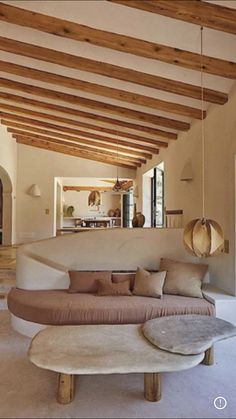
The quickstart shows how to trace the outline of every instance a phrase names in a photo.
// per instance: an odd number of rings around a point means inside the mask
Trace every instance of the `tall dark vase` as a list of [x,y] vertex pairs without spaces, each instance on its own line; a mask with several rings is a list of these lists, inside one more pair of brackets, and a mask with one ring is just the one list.
[[136,204],[134,204],[134,216],[132,220],[132,226],[135,228],[140,228],[144,226],[145,222],[145,216],[140,212],[136,212]]

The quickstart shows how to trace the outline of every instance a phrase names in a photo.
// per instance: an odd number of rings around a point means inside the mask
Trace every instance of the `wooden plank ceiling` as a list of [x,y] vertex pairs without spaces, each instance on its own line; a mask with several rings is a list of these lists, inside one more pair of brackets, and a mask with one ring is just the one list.
[[236,78],[235,37],[236,33],[236,5],[229,1],[210,1],[157,0],[43,1],[22,1],[0,1],[0,119],[14,139],[21,144],[132,169],[140,167],[171,142],[177,140],[179,133],[189,130],[193,121],[201,119],[201,86],[200,25],[204,26],[204,49],[203,54],[204,78],[204,119],[210,105],[224,106],[228,99],[228,94]]

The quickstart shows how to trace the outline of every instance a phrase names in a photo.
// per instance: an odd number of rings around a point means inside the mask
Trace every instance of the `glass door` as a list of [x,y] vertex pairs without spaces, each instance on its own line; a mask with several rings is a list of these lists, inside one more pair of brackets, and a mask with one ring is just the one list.
[[164,166],[162,162],[160,165],[154,168],[153,172],[153,176],[151,179],[151,226],[154,227],[164,227]]

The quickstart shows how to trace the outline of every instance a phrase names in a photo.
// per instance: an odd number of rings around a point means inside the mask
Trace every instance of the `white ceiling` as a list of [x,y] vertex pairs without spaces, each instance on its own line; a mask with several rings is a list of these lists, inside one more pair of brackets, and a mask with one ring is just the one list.
[[[108,2],[104,0],[76,1],[24,1],[19,0],[2,2],[8,4],[86,25],[91,27],[126,35],[145,40],[198,53],[200,52],[200,28],[196,25]],[[76,55],[141,71],[147,73],[157,75],[191,84],[200,85],[200,73],[195,71],[141,57],[64,38],[16,25],[0,22],[0,36],[6,37]],[[200,108],[201,104],[199,100],[193,99],[143,86],[57,65],[0,51],[0,59],[30,67],[50,72],[125,90],[139,93],[156,98]],[[126,104],[120,101],[70,89],[28,79],[6,73],[0,72],[1,77],[72,94],[108,103],[159,115],[170,117],[177,120],[192,122],[189,118],[133,104]],[[236,62],[236,36],[230,34],[210,29],[204,27],[203,40],[204,54]],[[204,74],[203,82],[206,87],[228,93],[234,84],[233,80],[207,74]],[[209,1],[213,3],[219,4],[236,9],[236,1]],[[107,115],[103,112],[93,110],[95,114]],[[58,103],[58,101],[43,99],[45,102]],[[23,96],[39,99],[28,93]],[[78,109],[87,110],[78,106],[66,105]],[[14,92],[3,87],[1,91]],[[110,126],[100,122],[100,126]],[[127,121],[134,122],[134,121],[126,118]],[[209,104],[205,104],[206,110]]]

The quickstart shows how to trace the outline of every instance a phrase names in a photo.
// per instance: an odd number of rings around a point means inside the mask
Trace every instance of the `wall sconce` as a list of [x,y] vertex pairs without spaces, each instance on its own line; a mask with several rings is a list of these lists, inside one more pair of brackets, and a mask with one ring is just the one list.
[[182,169],[180,180],[183,181],[192,181],[193,179],[193,173],[192,166],[190,161],[188,161],[183,168],[183,171]]
[[38,197],[41,196],[41,192],[38,185],[36,184],[34,184],[29,188],[28,193],[28,194],[34,197]]

